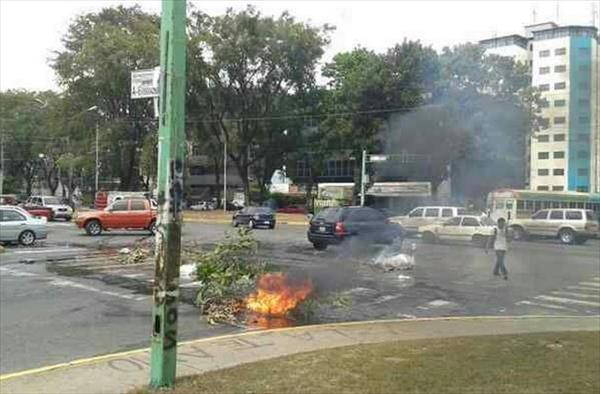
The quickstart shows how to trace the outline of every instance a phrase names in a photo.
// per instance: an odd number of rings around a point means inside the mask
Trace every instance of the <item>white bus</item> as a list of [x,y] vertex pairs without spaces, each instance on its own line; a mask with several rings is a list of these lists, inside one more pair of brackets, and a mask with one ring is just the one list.
[[589,209],[599,213],[600,209],[600,194],[575,192],[558,192],[506,189],[498,189],[489,193],[487,199],[487,209],[490,216],[493,220],[513,218],[528,218],[534,213],[542,209],[563,208],[568,208]]

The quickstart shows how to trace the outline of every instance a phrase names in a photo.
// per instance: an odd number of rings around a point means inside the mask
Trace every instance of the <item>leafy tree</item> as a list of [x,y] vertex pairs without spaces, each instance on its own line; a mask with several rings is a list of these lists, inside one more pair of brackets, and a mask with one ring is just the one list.
[[227,141],[229,156],[241,177],[247,201],[250,201],[250,169],[267,160],[267,152],[276,152],[280,144],[281,126],[266,119],[285,113],[290,109],[289,101],[292,94],[300,95],[314,85],[314,75],[317,62],[323,53],[323,47],[328,41],[327,34],[329,27],[314,27],[298,22],[286,12],[277,18],[266,17],[251,6],[242,11],[236,12],[230,9],[222,16],[210,17],[200,12],[193,13],[190,29],[190,45],[194,50],[191,55],[195,61],[188,66],[202,71],[200,75],[192,75],[188,82],[189,88],[197,94],[188,108],[190,113],[203,115],[203,122],[197,122],[198,127],[203,127],[220,143]]
[[[150,100],[132,100],[130,96],[130,73],[134,70],[154,67],[158,64],[159,50],[159,17],[142,11],[139,6],[127,7],[119,6],[114,8],[106,8],[97,13],[87,13],[76,18],[69,26],[63,40],[64,48],[56,52],[51,64],[66,95],[77,107],[74,112],[83,112],[87,108],[97,105],[103,151],[108,147],[111,153],[103,160],[112,164],[103,168],[107,177],[115,176],[120,178],[121,189],[136,189],[139,183],[138,163],[141,149],[147,135],[155,131]],[[94,134],[91,127],[87,130],[88,135]]]

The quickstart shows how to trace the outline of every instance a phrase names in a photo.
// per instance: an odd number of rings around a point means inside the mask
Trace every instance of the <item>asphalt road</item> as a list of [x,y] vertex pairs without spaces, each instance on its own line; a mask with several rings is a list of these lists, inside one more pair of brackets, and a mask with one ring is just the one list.
[[[310,278],[314,282],[317,302],[301,323],[313,323],[334,321],[438,316],[551,314],[560,315],[588,315],[600,313],[600,243],[596,240],[580,246],[563,246],[554,241],[513,243],[507,258],[510,279],[506,281],[491,276],[493,255],[470,245],[422,245],[417,239],[404,242],[405,249],[414,241],[417,245],[414,270],[387,271],[374,263],[378,254],[390,252],[383,247],[350,244],[318,252],[307,242],[304,227],[281,225],[275,230],[255,230],[262,258],[296,275]],[[53,222],[49,239],[32,248],[10,247],[0,258],[0,370],[2,374],[85,357],[147,346],[150,334],[152,264],[124,265],[116,261],[115,250],[141,242],[151,245],[152,239],[145,233],[112,232],[99,237],[88,237],[71,224]],[[192,304],[197,286],[193,278],[183,274],[182,279],[183,301],[179,318],[180,338],[193,338],[238,331],[244,328],[226,326],[210,326],[200,318]],[[184,243],[190,247],[206,248],[222,239],[233,228],[220,224],[185,223]]]

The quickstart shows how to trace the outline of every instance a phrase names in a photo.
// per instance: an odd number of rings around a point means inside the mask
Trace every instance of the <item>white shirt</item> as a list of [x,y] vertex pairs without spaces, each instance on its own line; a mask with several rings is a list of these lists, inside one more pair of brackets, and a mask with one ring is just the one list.
[[495,227],[494,231],[495,235],[494,250],[507,251],[508,247],[507,236],[507,229],[505,228],[501,230],[497,227]]

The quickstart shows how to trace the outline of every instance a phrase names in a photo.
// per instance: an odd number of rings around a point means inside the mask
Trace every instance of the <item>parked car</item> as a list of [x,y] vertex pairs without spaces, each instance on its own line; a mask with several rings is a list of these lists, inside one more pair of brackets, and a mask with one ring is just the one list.
[[489,239],[493,234],[495,224],[490,218],[478,216],[458,216],[451,218],[440,224],[434,224],[419,227],[419,232],[422,236],[424,242],[432,243],[440,241],[469,242],[479,246],[485,246]]
[[414,208],[405,216],[399,216],[389,217],[390,221],[400,224],[407,233],[414,234],[418,232],[419,227],[432,224],[440,224],[450,218],[467,214],[466,213],[466,209],[461,207],[441,206],[426,206]]
[[56,197],[52,196],[30,196],[26,201],[23,208],[27,209],[30,207],[44,207],[51,208],[53,212],[52,219],[56,219],[61,218],[70,221],[73,217],[74,212],[70,206],[63,203]]
[[17,242],[24,246],[29,246],[35,243],[36,240],[47,238],[48,231],[45,218],[34,217],[22,208],[14,206],[0,206],[0,242]]
[[307,234],[308,239],[313,245],[316,250],[325,250],[329,244],[339,244],[350,238],[360,238],[375,243],[391,243],[398,239],[402,239],[404,232],[402,226],[396,223],[392,223],[378,210],[369,207],[348,206],[344,207],[332,207],[321,210],[316,216],[312,217]]
[[279,213],[296,214],[306,214],[307,212],[306,208],[301,206],[293,205],[289,205],[291,206],[284,207],[277,209],[278,214]]
[[80,228],[85,229],[88,235],[96,236],[101,234],[103,230],[121,229],[134,230],[147,230],[154,234],[156,230],[156,222],[157,212],[152,206],[151,200],[143,199],[122,199],[114,202],[109,206],[103,210],[93,211],[80,213],[75,220],[76,225]]
[[196,211],[202,211],[215,210],[217,207],[215,202],[211,201],[201,201],[197,203],[190,206],[190,209]]
[[236,212],[232,218],[232,226],[237,227],[240,225],[246,225],[250,228],[254,228],[260,226],[267,227],[271,229],[275,228],[276,223],[276,219],[274,211],[267,207],[246,207]]
[[581,244],[592,238],[599,237],[599,225],[597,215],[592,210],[578,209],[548,209],[538,211],[529,219],[518,219],[512,220],[508,225],[512,229],[513,239],[518,240],[523,240],[529,238],[543,237],[550,238],[557,238],[564,244]]

